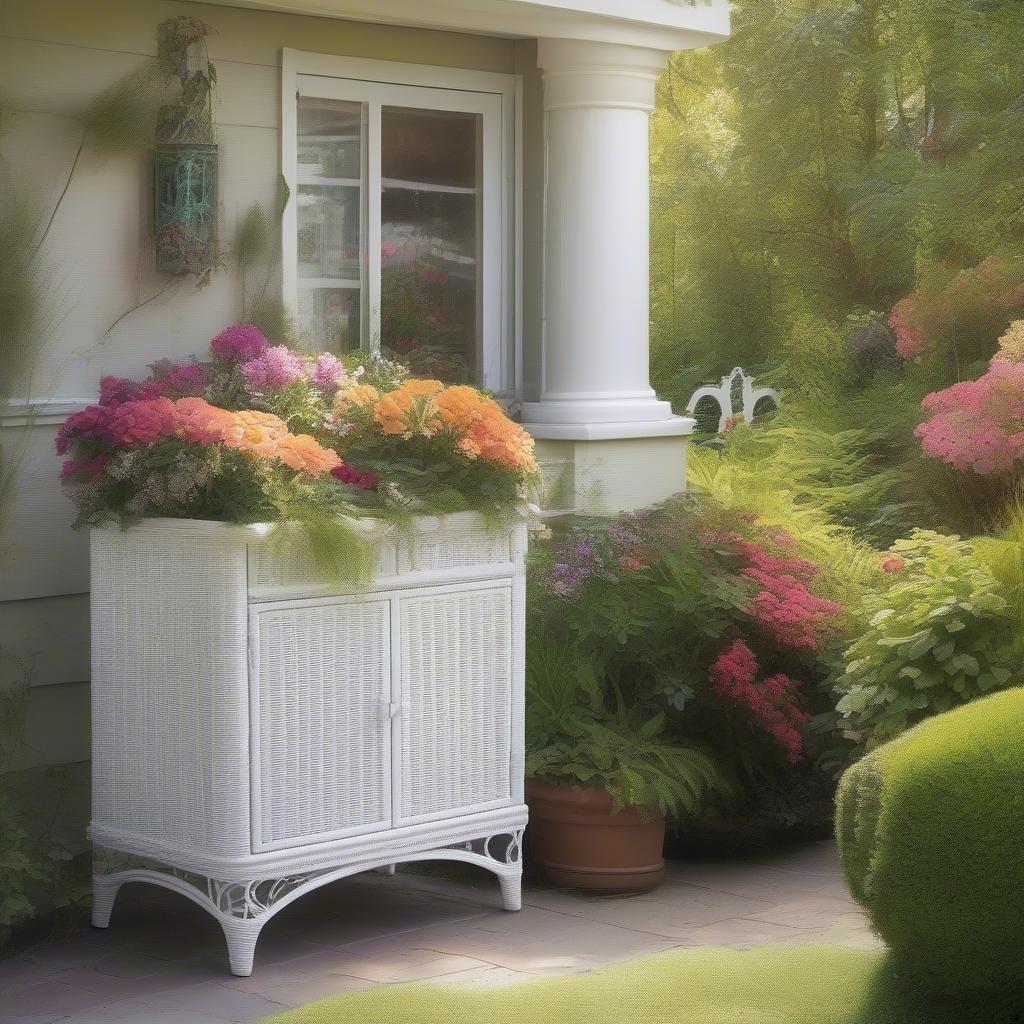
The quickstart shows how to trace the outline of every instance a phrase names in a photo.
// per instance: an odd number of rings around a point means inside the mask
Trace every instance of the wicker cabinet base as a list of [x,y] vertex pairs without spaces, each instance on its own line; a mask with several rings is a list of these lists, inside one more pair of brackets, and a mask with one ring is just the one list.
[[145,881],[177,891],[208,910],[223,926],[234,974],[249,975],[259,930],[276,912],[302,895],[347,875],[375,869],[390,873],[398,863],[430,859],[463,860],[496,873],[505,909],[520,909],[521,839],[527,815],[523,799],[523,685],[525,525],[490,530],[476,514],[417,520],[412,530],[382,530],[377,537],[378,571],[372,587],[358,593],[338,592],[320,583],[299,549],[272,544],[265,529],[186,520],[146,520],[128,530],[100,529],[92,533],[92,628],[93,806],[90,833],[95,849],[93,924],[106,928],[118,890],[128,881]]

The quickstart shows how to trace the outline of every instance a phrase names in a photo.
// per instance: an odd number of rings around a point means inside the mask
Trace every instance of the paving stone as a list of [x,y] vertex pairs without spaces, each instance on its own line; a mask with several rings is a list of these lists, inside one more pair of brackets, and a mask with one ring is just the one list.
[[287,1007],[255,994],[240,991],[221,982],[209,982],[201,985],[175,989],[149,995],[138,1001],[149,1006],[164,1009],[195,1011],[230,1021],[250,1021],[281,1012]]
[[87,1011],[63,1018],[55,1024],[228,1024],[227,1018],[187,1010],[154,1008],[138,1001],[124,1001],[114,1004],[106,1004]]
[[364,979],[337,975],[318,976],[312,975],[304,980],[298,980],[262,989],[260,994],[265,998],[288,1007],[296,1007],[310,1002],[364,989],[374,987],[375,982]]
[[[63,971],[65,967],[52,965],[43,960],[26,960],[20,957],[11,957],[0,960],[0,994],[48,979],[53,979]],[[0,1005],[4,1002],[0,998]]]

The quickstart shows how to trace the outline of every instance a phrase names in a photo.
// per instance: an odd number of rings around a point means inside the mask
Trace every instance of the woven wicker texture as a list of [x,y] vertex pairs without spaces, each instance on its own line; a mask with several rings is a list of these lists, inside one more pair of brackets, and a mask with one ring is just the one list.
[[496,802],[510,800],[512,591],[508,585],[452,593],[404,598],[401,602],[401,673],[403,710],[399,732],[400,770],[397,815],[404,819],[444,812],[470,812]]
[[470,566],[506,563],[511,560],[509,535],[506,530],[500,533],[483,530],[478,528],[449,529],[437,534],[419,535],[403,541],[398,548],[398,572],[438,570]]
[[256,615],[258,655],[257,708],[255,718],[258,735],[257,801],[260,813],[253,843],[256,850],[308,843],[316,837],[377,830],[390,825],[390,634],[390,602],[366,600],[262,612]]
[[93,821],[99,825],[198,853],[241,854],[249,850],[248,676],[244,541],[233,535],[144,529],[127,531],[97,530],[92,533],[92,631]]

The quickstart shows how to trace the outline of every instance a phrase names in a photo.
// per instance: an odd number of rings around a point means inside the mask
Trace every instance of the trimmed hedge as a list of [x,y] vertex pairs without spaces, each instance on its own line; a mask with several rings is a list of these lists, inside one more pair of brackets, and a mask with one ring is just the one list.
[[903,970],[934,990],[961,992],[1009,987],[1010,991],[1024,992],[1024,689],[1015,688],[934,717],[866,756],[846,772],[839,786],[837,832],[848,885]]

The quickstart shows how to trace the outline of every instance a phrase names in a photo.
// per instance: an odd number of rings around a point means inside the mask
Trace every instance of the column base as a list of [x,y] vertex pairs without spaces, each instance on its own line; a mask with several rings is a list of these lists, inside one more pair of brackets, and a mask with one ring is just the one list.
[[693,431],[694,421],[683,416],[643,424],[523,424],[536,440],[537,455],[544,478],[542,504],[544,508],[572,510],[581,514],[610,516],[656,503],[686,489],[686,437]]

